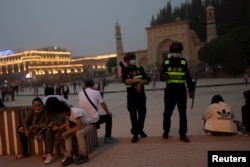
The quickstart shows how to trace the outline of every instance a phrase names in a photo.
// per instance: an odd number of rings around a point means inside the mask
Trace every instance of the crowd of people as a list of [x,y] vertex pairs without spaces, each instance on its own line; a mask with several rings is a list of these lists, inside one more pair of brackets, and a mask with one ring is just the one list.
[[[54,160],[53,149],[55,145],[59,145],[65,156],[62,161],[62,166],[66,166],[74,163],[81,164],[89,161],[86,143],[84,136],[89,126],[95,126],[98,130],[102,124],[105,123],[105,130],[104,143],[113,143],[112,130],[112,115],[107,104],[104,100],[104,83],[101,78],[98,83],[98,91],[94,86],[95,84],[93,79],[85,79],[82,84],[82,88],[78,93],[78,106],[73,106],[68,97],[69,90],[67,85],[59,85],[55,88],[47,86],[45,89],[45,96],[42,100],[40,97],[35,97],[32,102],[32,108],[24,119],[22,124],[18,126],[17,131],[19,135],[22,148],[22,153],[16,155],[16,159],[22,159],[30,155],[28,144],[29,136],[44,142],[45,146],[45,152],[43,156],[45,164],[51,164]],[[166,87],[164,90],[164,106],[162,127],[163,131],[162,138],[166,140],[169,138],[169,134],[171,127],[171,117],[176,106],[179,113],[179,140],[187,143],[191,141],[187,136],[187,118],[186,114],[187,106],[187,98],[194,98],[195,84],[190,74],[187,60],[182,57],[183,44],[179,42],[175,41],[169,47],[170,55],[164,59],[160,76],[160,80],[166,83]],[[148,137],[144,130],[144,126],[147,111],[146,104],[147,97],[145,91],[144,85],[149,84],[149,79],[142,66],[137,63],[135,54],[130,52],[125,54],[124,59],[125,66],[121,71],[121,77],[127,91],[127,108],[131,124],[131,132],[132,136],[131,143],[138,143],[139,139]],[[207,108],[202,118],[204,121],[204,133],[217,136],[226,135],[232,135],[236,134],[240,131],[245,134],[250,133],[250,90],[243,92],[245,100],[245,105],[241,107],[242,115],[242,120],[235,120],[232,107],[226,103],[221,95],[214,95],[211,100],[211,104]],[[101,107],[105,114],[99,113]],[[72,143],[75,138],[78,144]],[[1,103],[2,107],[5,105]]]

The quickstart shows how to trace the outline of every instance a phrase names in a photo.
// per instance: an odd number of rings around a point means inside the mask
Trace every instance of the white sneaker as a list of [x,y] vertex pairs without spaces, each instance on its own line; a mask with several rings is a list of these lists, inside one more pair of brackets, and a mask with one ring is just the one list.
[[62,163],[66,160],[67,156],[65,156],[61,161]]
[[50,154],[48,154],[44,162],[44,164],[49,164],[53,162],[54,160],[53,156]]

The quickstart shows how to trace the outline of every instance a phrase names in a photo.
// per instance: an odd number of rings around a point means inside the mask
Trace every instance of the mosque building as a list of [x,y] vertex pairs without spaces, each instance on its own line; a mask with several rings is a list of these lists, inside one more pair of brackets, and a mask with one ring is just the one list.
[[[171,23],[153,26],[146,28],[147,38],[147,50],[135,51],[137,62],[143,66],[146,71],[154,71],[156,72],[160,70],[164,57],[168,54],[169,50],[169,45],[174,41],[178,41],[182,43],[184,48],[182,54],[182,55],[188,62],[191,69],[195,70],[199,64],[198,55],[198,50],[207,42],[200,42],[198,35],[194,31],[189,28],[189,20],[182,20],[178,17],[175,22]],[[207,40],[208,42],[217,36],[215,20],[214,7],[209,5],[206,9],[207,21]],[[126,52],[123,51],[122,42],[121,29],[118,23],[117,23],[115,28],[116,32],[116,41],[117,61],[118,63],[123,61],[123,57]],[[118,69],[118,74],[120,74],[121,68]]]

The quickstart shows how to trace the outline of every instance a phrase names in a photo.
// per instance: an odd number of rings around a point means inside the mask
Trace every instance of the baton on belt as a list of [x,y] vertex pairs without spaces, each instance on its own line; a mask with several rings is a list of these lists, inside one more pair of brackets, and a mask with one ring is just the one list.
[[193,81],[194,87],[193,97],[191,105],[191,109],[193,109],[194,102],[195,98],[195,94],[197,81],[197,72],[195,76],[195,81]]

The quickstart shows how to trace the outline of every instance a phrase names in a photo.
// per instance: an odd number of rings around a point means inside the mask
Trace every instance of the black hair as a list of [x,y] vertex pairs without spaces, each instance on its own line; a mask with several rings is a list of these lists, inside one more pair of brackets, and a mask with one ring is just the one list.
[[70,112],[71,110],[71,108],[65,103],[66,102],[60,101],[55,105],[56,111],[56,112],[61,114],[66,112]]
[[44,105],[42,99],[39,97],[35,97],[32,101],[32,106],[34,102],[37,101],[41,103],[43,105]]
[[131,52],[129,52],[125,54],[124,59],[124,63],[126,60],[130,60],[136,58],[136,57],[135,53]]
[[85,79],[84,81],[85,87],[94,87],[94,80],[92,79]]
[[52,95],[54,95],[54,88],[52,87],[46,87],[45,90],[45,96]]
[[46,109],[49,114],[55,115],[56,113],[56,108],[55,107],[59,101],[58,98],[54,97],[50,97],[46,100],[45,105]]
[[220,102],[224,102],[224,101],[221,95],[214,95],[211,101],[211,104]]
[[170,44],[169,49],[169,50],[171,53],[175,52],[173,53],[181,53],[182,49],[183,51],[183,46],[181,42],[175,41],[174,41]]

